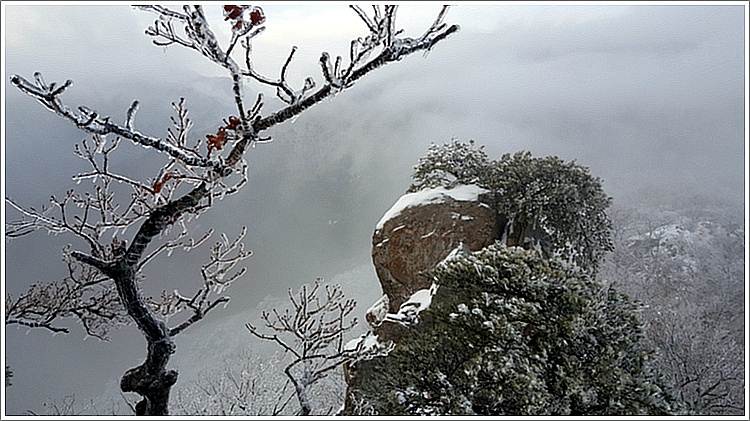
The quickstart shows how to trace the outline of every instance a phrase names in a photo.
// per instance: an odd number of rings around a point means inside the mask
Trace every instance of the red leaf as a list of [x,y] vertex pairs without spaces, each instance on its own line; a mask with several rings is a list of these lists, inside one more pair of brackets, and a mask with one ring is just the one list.
[[242,15],[243,11],[247,6],[227,5],[223,5],[225,20],[236,20]]
[[159,193],[161,190],[163,186],[167,181],[175,176],[176,175],[170,172],[169,172],[164,175],[164,176],[161,181],[158,182],[153,185],[153,189],[155,193]]
[[233,116],[228,116],[229,121],[225,127],[230,130],[237,130],[240,126],[241,121],[237,117]]
[[261,9],[257,8],[254,8],[250,14],[250,20],[253,25],[257,25],[265,20]]
[[208,143],[210,149],[221,149],[226,141],[226,133],[224,127],[219,127],[218,131],[216,136],[210,134],[206,135]]

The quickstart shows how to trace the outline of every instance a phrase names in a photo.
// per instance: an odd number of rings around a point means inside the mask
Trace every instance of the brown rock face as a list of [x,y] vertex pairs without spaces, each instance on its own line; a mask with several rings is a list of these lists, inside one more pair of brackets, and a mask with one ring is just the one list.
[[491,197],[487,194],[479,194],[475,200],[459,200],[449,195],[442,195],[439,200],[418,204],[404,208],[394,216],[382,223],[373,235],[372,259],[384,294],[388,296],[388,312],[397,313],[401,304],[415,292],[421,289],[429,288],[432,282],[420,273],[433,268],[461,243],[471,251],[477,251],[493,243],[501,234],[496,213],[491,204]]

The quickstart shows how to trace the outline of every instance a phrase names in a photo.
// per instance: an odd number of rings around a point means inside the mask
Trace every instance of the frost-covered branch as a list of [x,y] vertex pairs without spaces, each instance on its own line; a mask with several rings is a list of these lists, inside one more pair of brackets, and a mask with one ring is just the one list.
[[[359,6],[351,6],[368,27],[370,35],[350,41],[349,65],[343,67],[343,59],[339,55],[333,63],[329,54],[324,51],[319,61],[325,83],[316,91],[310,94],[305,94],[313,88],[307,80],[301,94],[295,96],[296,101],[276,112],[253,122],[253,130],[258,133],[292,118],[324,99],[352,86],[355,82],[370,72],[391,62],[398,61],[407,56],[418,51],[429,51],[437,43],[459,30],[459,25],[448,26],[442,22],[449,7],[444,6],[437,18],[424,34],[418,38],[399,37],[403,30],[396,30],[395,21],[397,6],[385,6],[385,12],[381,13],[379,6],[374,6],[374,15],[371,19]],[[377,56],[369,60],[367,59],[378,50]]]
[[[232,38],[227,48],[223,50],[211,29],[201,7],[184,6],[182,13],[161,7],[138,6],[158,14],[158,20],[147,31],[157,45],[177,44],[198,51],[204,56],[228,70],[232,79],[232,84],[243,130],[241,141],[234,145],[243,153],[248,143],[260,140],[258,134],[299,114],[311,106],[340,91],[349,88],[359,79],[374,70],[388,63],[396,61],[418,51],[429,51],[437,43],[459,30],[458,25],[448,25],[443,22],[448,10],[447,6],[443,7],[430,27],[418,38],[402,37],[403,30],[398,30],[395,23],[397,6],[387,6],[381,11],[380,6],[373,6],[374,14],[371,18],[359,6],[350,6],[365,23],[370,34],[350,41],[349,63],[344,67],[342,56],[338,56],[333,63],[327,51],[321,55],[320,66],[325,83],[313,93],[316,83],[312,77],[305,78],[303,86],[298,90],[292,89],[287,78],[287,71],[298,48],[294,45],[280,70],[279,79],[274,79],[261,75],[254,69],[252,57],[252,39],[263,31],[266,18],[261,8],[256,6],[224,6],[224,18],[232,24]],[[248,77],[261,84],[276,88],[277,95],[287,106],[266,116],[246,114],[240,76]],[[245,68],[241,69],[230,54],[240,38],[245,52]],[[186,23],[184,33],[177,34],[172,19]],[[377,54],[374,58],[367,60],[372,54]]]
[[[242,276],[247,271],[244,267],[227,276],[237,264],[251,256],[252,252],[244,249],[243,239],[247,231],[244,226],[241,232],[235,240],[231,241],[223,234],[221,235],[222,241],[218,242],[212,247],[210,260],[203,266],[201,271],[204,281],[203,286],[190,298],[182,296],[177,290],[170,294],[163,291],[160,303],[150,298],[149,302],[154,312],[168,318],[184,310],[189,310],[193,313],[189,318],[169,330],[169,336],[173,337],[194,323],[200,320],[211,310],[219,305],[229,302],[229,297],[223,296],[213,299],[208,298],[214,293],[220,293],[231,285],[230,284]],[[192,242],[183,246],[188,250],[198,245]],[[202,243],[213,232],[211,231],[198,241]]]
[[[100,258],[113,258],[111,246],[105,245],[108,241],[103,238],[109,232],[114,231],[124,234],[129,227],[146,217],[154,210],[165,195],[168,199],[176,186],[170,186],[158,195],[161,186],[151,186],[111,172],[109,168],[110,156],[120,144],[119,139],[108,141],[105,137],[94,135],[91,142],[85,139],[80,144],[75,146],[75,154],[89,164],[92,170],[74,175],[73,179],[78,183],[88,179],[94,184],[91,190],[80,194],[71,188],[60,199],[53,195],[50,199],[51,206],[43,206],[40,210],[22,206],[9,197],[5,202],[21,215],[20,219],[6,222],[6,235],[11,238],[19,237],[40,229],[54,234],[70,233],[84,240],[89,247],[92,256]],[[117,186],[122,184],[131,188],[129,197]]]
[[[157,20],[146,32],[158,46],[178,45],[194,50],[229,72],[237,114],[224,120],[215,133],[207,134],[205,143],[200,139],[192,143],[188,132],[192,126],[182,99],[174,105],[173,126],[163,138],[148,136],[135,130],[135,117],[140,103],[136,101],[126,110],[122,125],[111,122],[110,118],[82,105],[73,110],[60,97],[73,83],[47,84],[39,73],[35,73],[33,82],[14,74],[10,83],[51,111],[93,135],[93,145],[85,141],[75,151],[92,169],[74,176],[75,181],[92,180],[94,190],[81,194],[71,190],[60,200],[52,196],[52,205],[39,211],[5,198],[22,219],[6,224],[7,237],[18,237],[40,229],[55,233],[70,233],[84,241],[90,250],[69,252],[70,258],[113,281],[119,302],[147,339],[148,351],[145,363],[126,372],[121,381],[121,391],[139,393],[143,398],[135,408],[138,415],[167,415],[170,389],[177,379],[177,372],[165,369],[175,347],[172,337],[205,316],[207,312],[227,301],[228,297],[210,298],[210,292],[220,291],[244,273],[244,269],[235,272],[236,265],[250,255],[240,243],[245,231],[233,242],[224,237],[212,251],[211,260],[201,269],[205,285],[192,297],[164,293],[162,303],[146,302],[138,285],[140,269],[160,254],[181,247],[192,250],[208,237],[190,239],[184,218],[210,208],[216,200],[239,191],[247,182],[248,165],[244,157],[247,147],[271,140],[260,133],[300,114],[309,107],[349,87],[360,78],[384,64],[398,60],[414,52],[430,50],[433,45],[459,29],[442,23],[445,7],[433,25],[418,39],[402,37],[395,25],[396,7],[374,8],[374,18],[355,7],[355,12],[364,20],[371,35],[352,41],[348,65],[338,56],[333,65],[325,52],[319,60],[325,81],[318,89],[310,76],[297,91],[286,78],[297,47],[293,47],[276,80],[262,76],[252,68],[251,41],[264,30],[265,16],[257,6],[224,6],[224,20],[231,25],[232,35],[228,45],[222,47],[211,28],[201,5],[172,10],[162,6],[136,6],[156,14]],[[343,322],[355,304],[344,300],[338,288],[326,289],[325,297],[317,299],[318,286],[311,291],[305,290],[297,301],[292,297],[296,315],[274,312],[278,324],[273,323],[270,315],[265,316],[269,328],[294,335],[303,344],[299,351],[300,360],[288,372],[302,371],[302,392],[351,355],[351,349],[344,349],[342,335],[356,324]],[[110,154],[117,148],[121,138],[165,154],[169,159],[153,178],[138,180],[110,171]],[[286,104],[282,109],[263,115],[263,95],[257,94],[253,105],[245,104],[243,85],[246,77],[277,89],[277,96]],[[180,309],[192,310],[190,317],[170,330],[153,310],[167,316]],[[168,239],[147,253],[147,248],[176,223],[181,229],[175,239]],[[277,335],[265,336],[250,328],[260,339],[271,339],[291,350],[297,347]],[[231,56],[238,44],[245,49],[245,69]],[[114,236],[138,226],[129,243]],[[130,190],[123,200],[123,192],[114,185]],[[370,53],[378,55],[368,61]]]
[[283,370],[294,386],[301,409],[300,415],[310,415],[312,411],[309,395],[309,388],[346,362],[356,358],[359,349],[347,349],[343,343],[344,335],[356,327],[357,319],[346,320],[357,304],[352,300],[346,300],[340,286],[325,286],[325,291],[321,291],[321,279],[317,279],[312,288],[304,284],[296,296],[288,289],[291,307],[281,311],[274,309],[270,312],[264,311],[261,316],[271,334],[262,333],[252,323],[246,325],[251,334],[260,339],[274,342],[293,355],[292,361]]
[[128,111],[126,117],[126,126],[121,126],[109,121],[109,117],[102,117],[95,111],[83,106],[78,107],[78,111],[73,111],[60,100],[60,95],[72,85],[72,81],[68,80],[58,87],[55,81],[47,85],[40,72],[36,72],[34,76],[35,80],[33,84],[19,75],[11,76],[11,83],[21,91],[36,99],[49,110],[72,122],[81,130],[96,135],[116,135],[130,140],[145,147],[150,147],[183,161],[188,165],[204,167],[214,167],[216,163],[176,147],[161,139],[144,135],[131,129],[137,106],[135,102]]
[[[238,116],[241,122],[243,131],[242,138],[250,138],[257,137],[255,133],[251,133],[244,107],[242,89],[241,70],[239,66],[229,54],[239,38],[244,36],[248,40],[262,32],[263,28],[261,25],[265,19],[262,14],[262,9],[256,7],[249,11],[249,19],[244,18],[248,6],[224,6],[224,12],[226,20],[231,20],[233,24],[232,28],[233,34],[229,47],[226,51],[221,47],[206,18],[202,6],[186,6],[183,7],[183,14],[161,7],[141,7],[158,14],[158,19],[155,24],[147,29],[146,34],[153,37],[156,45],[162,45],[178,44],[197,51],[210,60],[228,70],[232,78],[232,87],[235,97],[235,102],[238,109]],[[184,29],[184,34],[178,34],[175,30],[171,19],[177,19],[185,22]]]
[[111,281],[96,270],[71,259],[65,253],[64,260],[67,264],[68,274],[62,281],[47,283],[35,283],[30,286],[27,292],[14,299],[10,293],[5,296],[5,325],[15,324],[31,328],[43,328],[55,333],[59,332],[68,333],[69,329],[58,324],[64,319],[76,319],[81,323],[87,334],[105,341],[111,328],[129,323],[129,319],[119,299],[115,288]]

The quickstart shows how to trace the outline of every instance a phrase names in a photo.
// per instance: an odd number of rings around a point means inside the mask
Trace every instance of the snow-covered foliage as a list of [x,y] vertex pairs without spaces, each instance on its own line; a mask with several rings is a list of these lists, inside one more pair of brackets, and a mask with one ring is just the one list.
[[389,299],[388,295],[384,294],[381,298],[376,301],[366,312],[366,318],[367,322],[371,325],[377,325],[381,323],[384,319],[386,314],[388,313]]
[[513,155],[506,154],[494,165],[490,180],[490,188],[498,193],[498,212],[512,216],[514,223],[523,226],[540,227],[546,234],[546,240],[555,254],[587,270],[596,270],[599,261],[604,253],[612,249],[610,237],[611,224],[605,212],[612,200],[603,192],[601,179],[591,176],[588,169],[573,162],[566,162],[556,157],[533,158],[529,152],[520,152]]
[[587,270],[595,271],[601,256],[612,248],[610,237],[610,223],[605,212],[611,200],[602,190],[601,180],[590,175],[588,169],[573,162],[566,162],[556,157],[533,158],[529,152],[519,152],[513,155],[506,154],[499,160],[489,160],[482,147],[475,148],[473,140],[467,144],[454,140],[441,146],[431,145],[428,154],[420,159],[413,172],[414,183],[406,190],[412,194],[441,187],[448,188],[463,184],[473,184],[494,193],[496,210],[508,219],[505,238],[512,235],[519,236],[518,244],[529,243],[571,262]]
[[412,193],[425,189],[440,187],[451,188],[459,184],[477,184],[486,180],[491,163],[482,146],[474,150],[474,140],[467,144],[454,139],[441,147],[433,143],[429,147],[428,154],[420,159],[414,169],[412,177],[414,181],[406,193]]
[[356,356],[352,361],[358,361],[370,359],[379,356],[385,356],[394,348],[395,344],[391,341],[384,343],[379,340],[378,336],[371,331],[369,331],[357,338],[351,340],[346,344],[344,349]]
[[582,271],[573,270],[558,259],[548,260],[536,251],[496,244],[469,255],[458,256],[443,263],[431,273],[439,287],[427,311],[421,312],[418,324],[412,326],[389,355],[361,362],[358,370],[370,373],[357,391],[379,415],[609,415],[667,414],[673,410],[669,396],[650,369],[652,353],[642,345],[643,331],[637,316],[638,306],[612,287],[607,288]]
[[419,314],[428,309],[434,296],[438,289],[438,285],[433,283],[428,289],[422,289],[417,291],[408,298],[400,307],[398,312],[394,314],[391,313],[385,314],[384,321],[388,322],[397,323],[405,327],[410,327],[417,324],[419,320]]

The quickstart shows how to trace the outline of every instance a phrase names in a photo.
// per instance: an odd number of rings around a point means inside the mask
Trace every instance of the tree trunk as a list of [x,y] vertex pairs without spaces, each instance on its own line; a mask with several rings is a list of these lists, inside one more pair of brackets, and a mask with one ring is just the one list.
[[136,405],[136,415],[169,415],[168,406],[170,390],[177,380],[177,370],[165,370],[170,357],[174,352],[175,346],[164,323],[156,319],[153,314],[144,304],[134,276],[115,280],[121,298],[126,305],[129,313],[143,333],[148,342],[146,359],[143,364],[127,371],[121,379],[120,387],[123,392],[135,392],[142,396],[143,400]]
[[163,322],[157,319],[151,310],[146,305],[137,283],[138,264],[145,249],[154,237],[158,235],[169,225],[179,218],[182,213],[193,209],[210,192],[204,183],[185,195],[151,212],[150,216],[141,226],[132,243],[125,253],[112,262],[103,261],[96,257],[74,252],[73,257],[82,262],[92,265],[114,280],[121,302],[147,340],[147,357],[143,364],[127,371],[121,379],[120,387],[123,392],[136,392],[144,398],[136,406],[136,415],[168,415],[168,404],[170,391],[177,379],[177,371],[167,370],[166,366],[175,349],[169,330]]
[[122,377],[120,386],[123,392],[136,392],[144,398],[136,405],[136,415],[169,415],[168,405],[171,387],[176,383],[178,373],[174,370],[165,370],[166,365],[174,347],[172,340],[167,337],[165,341],[150,342],[148,346],[148,354],[145,362],[141,365],[127,371]]

